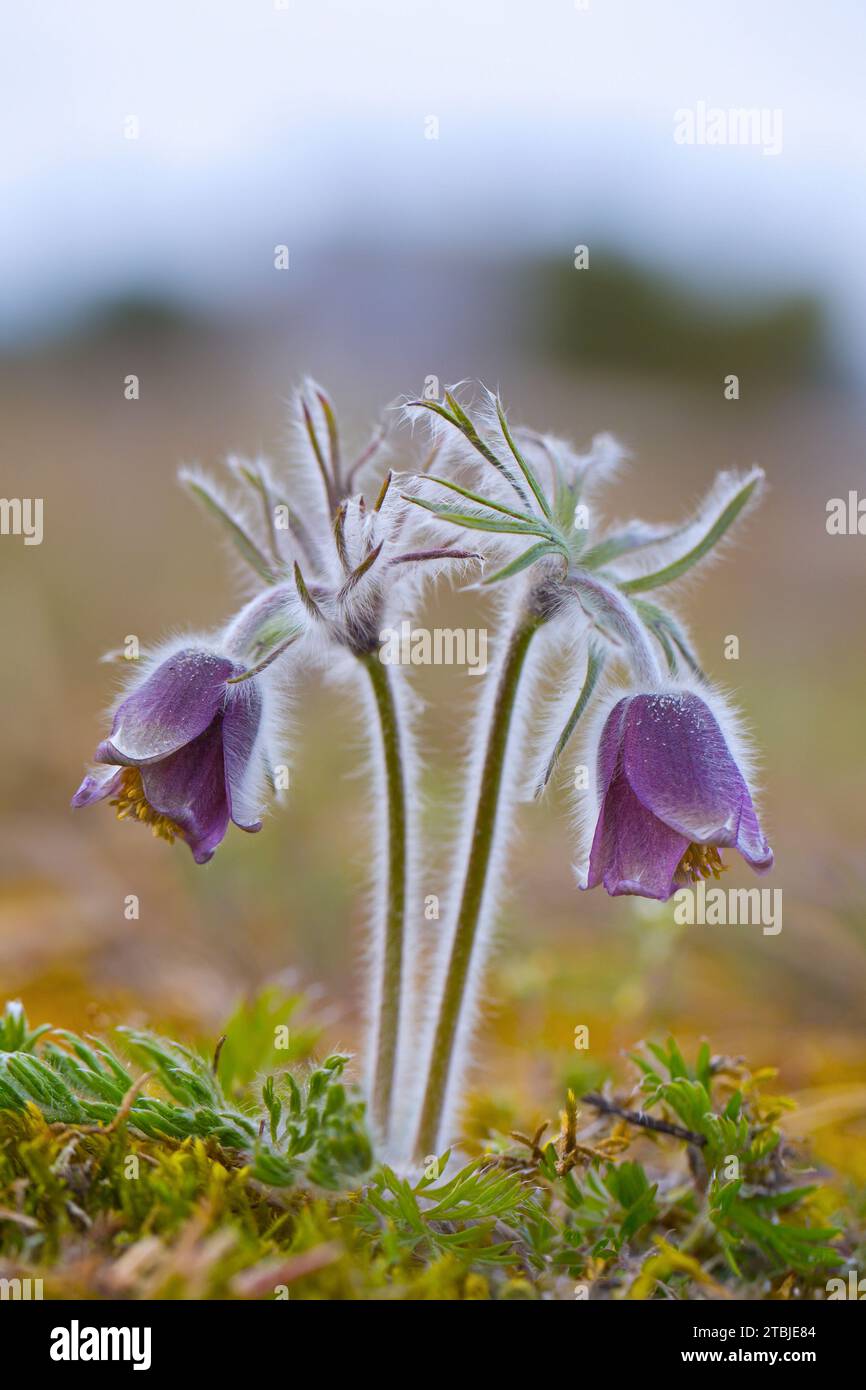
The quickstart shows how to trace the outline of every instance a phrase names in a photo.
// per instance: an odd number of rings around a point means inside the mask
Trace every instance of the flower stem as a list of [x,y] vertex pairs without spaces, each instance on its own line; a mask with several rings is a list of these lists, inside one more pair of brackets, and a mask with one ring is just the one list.
[[460,1020],[467,1003],[466,990],[486,889],[500,803],[507,747],[518,688],[530,642],[543,619],[533,613],[514,627],[499,678],[480,784],[471,843],[456,926],[435,1031],[420,1122],[415,1147],[416,1158],[421,1159],[437,1151]]
[[376,652],[360,658],[369,675],[379,719],[387,806],[387,874],[383,931],[376,958],[380,977],[377,983],[378,1015],[370,1020],[375,1033],[375,1057],[372,1070],[371,1114],[374,1126],[383,1141],[388,1138],[397,1059],[405,951],[404,928],[406,901],[407,863],[406,792],[399,720],[390,673]]

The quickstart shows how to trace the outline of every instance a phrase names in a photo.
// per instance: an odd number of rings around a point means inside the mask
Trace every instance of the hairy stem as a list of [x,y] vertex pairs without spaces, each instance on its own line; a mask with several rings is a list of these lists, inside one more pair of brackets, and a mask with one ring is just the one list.
[[436,1152],[461,1018],[471,1001],[467,997],[467,985],[485,896],[499,810],[508,741],[517,693],[530,643],[542,620],[531,614],[514,628],[500,673],[483,766],[469,854],[458,915],[436,1026],[415,1150],[416,1157],[420,1159]]
[[648,635],[630,602],[615,585],[583,570],[571,573],[566,587],[576,594],[583,610],[594,620],[600,616],[615,638],[624,646],[634,678],[652,686],[661,679],[661,671]]
[[405,951],[404,928],[406,901],[407,863],[406,791],[399,720],[390,673],[375,652],[360,658],[369,675],[379,719],[387,805],[387,879],[382,938],[377,944],[376,968],[381,972],[377,982],[378,1016],[371,1019],[371,1026],[375,1031],[375,1054],[372,1073],[371,1115],[373,1123],[381,1139],[388,1139],[396,1070]]

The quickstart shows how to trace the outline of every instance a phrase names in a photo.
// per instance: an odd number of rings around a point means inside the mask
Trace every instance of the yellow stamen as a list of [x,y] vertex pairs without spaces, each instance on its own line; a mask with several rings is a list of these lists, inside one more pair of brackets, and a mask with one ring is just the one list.
[[136,767],[126,767],[123,771],[117,797],[110,799],[110,804],[115,806],[118,819],[133,818],[151,826],[154,835],[172,843],[181,831],[179,826],[167,816],[155,810],[147,800],[144,791],[140,769]]
[[718,850],[715,846],[691,843],[682,857],[674,876],[676,882],[688,883],[711,877],[718,880],[727,867],[721,860]]

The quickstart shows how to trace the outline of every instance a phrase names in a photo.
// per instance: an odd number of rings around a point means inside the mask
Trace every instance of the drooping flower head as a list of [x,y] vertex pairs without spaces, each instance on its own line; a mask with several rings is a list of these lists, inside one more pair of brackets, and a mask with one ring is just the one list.
[[188,844],[197,863],[207,862],[224,837],[230,820],[247,832],[262,828],[254,791],[263,769],[262,738],[262,691],[254,680],[232,686],[244,669],[224,655],[191,646],[168,655],[117,707],[109,737],[98,745],[94,759],[105,770],[86,776],[72,801],[77,808],[108,798],[121,819],[133,818],[150,826],[155,834],[172,842],[178,837]]
[[678,886],[721,874],[720,848],[736,848],[747,862],[760,873],[770,868],[774,857],[761,829],[746,778],[725,734],[708,700],[693,690],[674,688],[652,693],[640,693],[620,698],[604,722],[596,754],[596,789],[599,809],[590,852],[586,888],[602,884],[610,895],[633,894],[666,901]]
[[134,819],[150,826],[154,834],[171,842],[179,838],[188,844],[197,863],[208,862],[231,822],[250,832],[260,829],[265,784],[272,781],[273,751],[271,747],[276,662],[293,643],[298,631],[297,603],[292,588],[274,587],[249,602],[218,637],[179,642],[152,657],[116,707],[109,736],[98,745],[94,758],[99,770],[87,775],[72,800],[76,808],[109,798],[120,819]]

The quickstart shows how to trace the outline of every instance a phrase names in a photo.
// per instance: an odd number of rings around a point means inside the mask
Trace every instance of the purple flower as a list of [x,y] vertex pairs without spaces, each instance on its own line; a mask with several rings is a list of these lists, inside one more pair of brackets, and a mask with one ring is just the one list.
[[719,874],[723,867],[718,848],[734,846],[759,873],[772,867],[773,854],[763,835],[747,784],[716,718],[705,700],[691,691],[681,690],[669,693],[639,694],[620,699],[605,721],[598,750],[596,780],[600,807],[591,848],[586,888],[602,883],[610,895],[633,894],[660,900],[669,899],[676,886]]
[[209,861],[226,832],[230,819],[247,832],[262,828],[253,797],[265,765],[261,749],[262,697],[257,679],[230,686],[227,681],[242,674],[244,668],[208,650],[186,648],[167,657],[117,708],[109,738],[98,745],[94,760],[107,768],[85,778],[71,802],[77,808],[109,797],[120,819],[133,818],[151,826],[154,834],[173,842],[178,836],[188,844],[197,863]]

